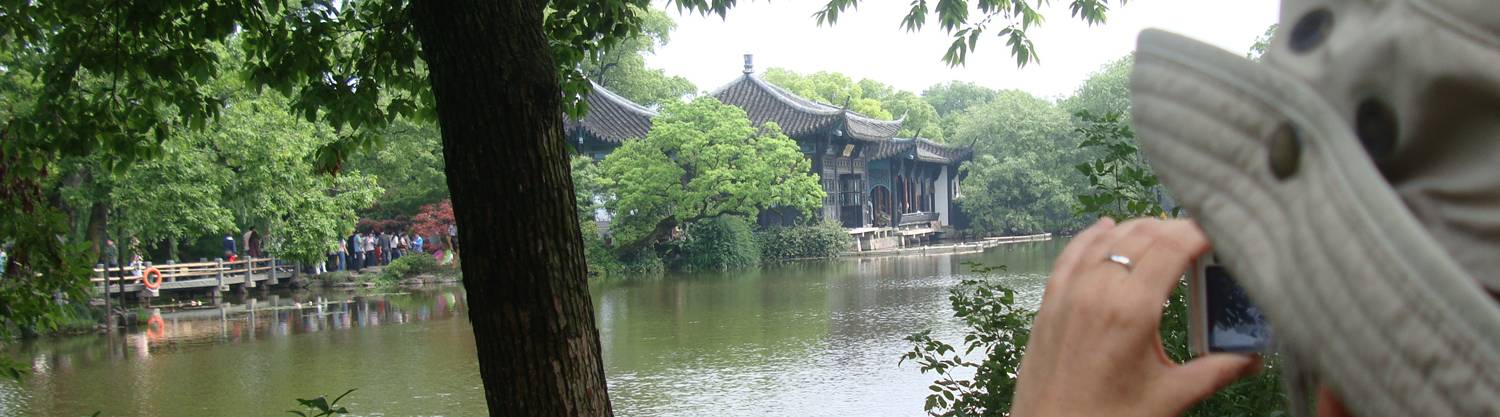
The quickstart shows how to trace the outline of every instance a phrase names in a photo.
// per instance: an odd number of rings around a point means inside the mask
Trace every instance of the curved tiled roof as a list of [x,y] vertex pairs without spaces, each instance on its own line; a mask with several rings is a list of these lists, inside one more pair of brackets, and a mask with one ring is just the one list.
[[588,107],[586,114],[581,120],[570,120],[564,125],[570,137],[576,131],[581,130],[605,142],[618,143],[630,138],[645,138],[651,126],[651,119],[658,113],[622,97],[591,81],[592,88],[586,99]]
[[972,156],[972,150],[938,143],[925,138],[894,138],[888,141],[882,142],[875,148],[869,159],[876,160],[894,158],[909,158],[932,163],[949,164],[966,160]]
[[798,136],[838,128],[847,133],[851,138],[868,141],[884,141],[893,137],[901,128],[902,120],[886,121],[873,118],[841,108],[803,98],[750,74],[746,74],[733,82],[714,91],[710,94],[724,103],[734,105],[743,109],[753,124],[759,125],[769,121],[777,123],[787,136]]

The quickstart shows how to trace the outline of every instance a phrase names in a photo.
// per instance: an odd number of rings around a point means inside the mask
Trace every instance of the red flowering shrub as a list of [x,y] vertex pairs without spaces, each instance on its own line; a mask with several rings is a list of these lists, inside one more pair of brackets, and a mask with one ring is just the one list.
[[424,237],[441,236],[446,236],[449,225],[456,223],[450,199],[445,199],[437,203],[428,204],[421,207],[416,215],[410,219],[410,230]]

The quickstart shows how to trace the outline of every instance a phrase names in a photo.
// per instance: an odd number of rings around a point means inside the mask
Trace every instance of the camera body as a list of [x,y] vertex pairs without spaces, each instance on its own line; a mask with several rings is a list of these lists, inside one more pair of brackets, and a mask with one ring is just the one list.
[[1273,346],[1272,332],[1266,318],[1241,287],[1236,283],[1227,269],[1219,263],[1216,255],[1211,252],[1199,258],[1194,264],[1188,287],[1188,304],[1190,343],[1195,355],[1223,352],[1240,353],[1269,352]]

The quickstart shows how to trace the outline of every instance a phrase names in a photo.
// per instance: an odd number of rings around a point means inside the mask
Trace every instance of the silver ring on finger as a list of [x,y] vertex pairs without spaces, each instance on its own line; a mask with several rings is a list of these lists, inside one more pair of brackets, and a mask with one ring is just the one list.
[[1106,260],[1113,263],[1118,264],[1124,267],[1128,272],[1133,270],[1133,264],[1132,260],[1128,257],[1123,255],[1110,253],[1107,257]]

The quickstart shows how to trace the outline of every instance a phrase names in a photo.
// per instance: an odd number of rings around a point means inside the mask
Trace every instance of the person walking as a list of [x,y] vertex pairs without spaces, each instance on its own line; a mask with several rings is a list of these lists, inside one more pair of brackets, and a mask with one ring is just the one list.
[[458,231],[457,231],[456,223],[448,225],[448,234],[449,248],[452,252],[456,254],[459,250],[457,237]]
[[412,248],[418,255],[425,254],[424,240],[420,234],[415,234],[415,232],[412,236]]
[[341,239],[338,241],[337,256],[337,271],[345,271],[347,267],[347,261],[346,259],[348,254],[347,239]]
[[262,249],[262,237],[254,226],[247,231],[244,241],[248,256],[255,258],[260,258],[264,256]]
[[377,262],[376,253],[377,249],[375,236],[371,233],[367,233],[362,236],[363,242],[363,246],[365,266],[370,267],[377,266]]
[[224,258],[232,263],[237,257],[238,251],[236,243],[232,236],[228,235],[225,235],[222,243],[222,247],[224,254]]
[[139,276],[143,273],[144,265],[143,253],[140,248],[140,243],[137,237],[131,237],[129,245],[127,248],[127,258],[129,258],[129,262],[128,267],[132,270],[131,274],[134,276]]
[[362,271],[364,267],[364,251],[363,238],[361,234],[356,232],[349,237],[350,261],[355,271]]
[[393,237],[393,244],[394,248],[392,252],[392,261],[399,259],[407,249],[407,245],[404,233],[398,232]]

